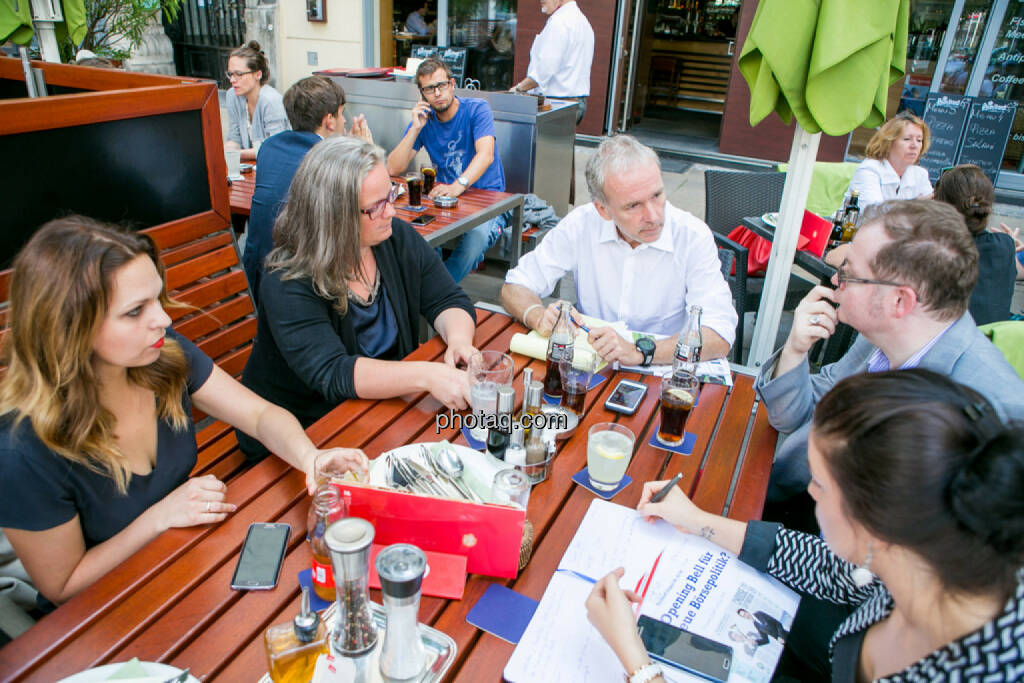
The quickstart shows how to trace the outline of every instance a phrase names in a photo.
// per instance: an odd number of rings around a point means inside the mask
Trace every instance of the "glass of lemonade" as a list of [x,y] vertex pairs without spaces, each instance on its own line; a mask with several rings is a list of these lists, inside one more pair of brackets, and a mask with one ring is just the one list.
[[588,431],[587,452],[587,463],[590,482],[595,489],[607,491],[617,488],[625,473],[634,450],[635,436],[631,430],[616,423],[600,423],[592,426]]

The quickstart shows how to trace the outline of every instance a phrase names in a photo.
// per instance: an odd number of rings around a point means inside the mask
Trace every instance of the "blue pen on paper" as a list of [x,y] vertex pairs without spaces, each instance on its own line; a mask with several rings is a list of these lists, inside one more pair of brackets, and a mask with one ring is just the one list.
[[593,578],[571,569],[563,568],[557,568],[556,572],[566,573],[576,577],[582,580],[592,584],[596,584],[597,580]]
[[585,325],[570,315],[570,321],[578,327],[588,334],[592,331]]

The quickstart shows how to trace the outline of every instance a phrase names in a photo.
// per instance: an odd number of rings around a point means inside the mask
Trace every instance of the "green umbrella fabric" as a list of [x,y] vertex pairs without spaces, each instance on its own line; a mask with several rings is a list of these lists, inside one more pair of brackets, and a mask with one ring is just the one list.
[[753,127],[775,110],[787,124],[794,118],[808,132],[844,135],[860,125],[877,126],[884,122],[888,86],[904,75],[910,0],[761,0],[738,61],[739,68],[751,90],[750,122]]
[[[0,43],[10,40],[20,45],[28,45],[34,36],[30,0],[0,0]],[[86,13],[83,0],[61,0],[65,22],[56,26],[59,42],[65,36],[69,36],[75,45],[80,45],[85,38],[87,29]]]

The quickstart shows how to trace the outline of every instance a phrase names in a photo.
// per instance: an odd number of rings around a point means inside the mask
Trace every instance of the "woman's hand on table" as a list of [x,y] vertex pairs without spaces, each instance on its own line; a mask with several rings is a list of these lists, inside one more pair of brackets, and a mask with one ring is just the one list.
[[624,569],[620,567],[598,580],[586,601],[587,618],[613,650],[626,671],[633,671],[647,663],[649,659],[637,629],[631,602],[640,602],[642,597],[631,591],[622,589],[618,584],[624,573]]
[[429,363],[426,378],[427,391],[447,408],[455,410],[462,410],[468,408],[470,391],[468,373],[445,363]]
[[151,509],[156,517],[157,529],[161,532],[169,528],[193,526],[220,522],[237,509],[236,505],[225,502],[226,492],[226,485],[211,474],[190,478],[154,505]]
[[470,358],[479,351],[471,343],[461,342],[454,342],[447,345],[444,357],[444,363],[452,367],[459,368],[469,368]]
[[334,475],[342,476],[348,472],[354,472],[358,478],[364,481],[368,480],[369,461],[364,452],[359,449],[337,447],[326,449],[314,449],[302,459],[307,490],[312,496],[318,485],[318,473],[324,472]]

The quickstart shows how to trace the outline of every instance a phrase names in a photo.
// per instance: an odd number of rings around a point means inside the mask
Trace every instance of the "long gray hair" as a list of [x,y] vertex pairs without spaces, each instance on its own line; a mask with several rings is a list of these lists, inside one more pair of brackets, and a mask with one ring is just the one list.
[[374,168],[385,163],[385,153],[380,147],[355,138],[338,136],[322,140],[306,154],[292,181],[287,202],[275,222],[273,233],[275,247],[266,258],[267,270],[283,270],[282,280],[310,278],[315,292],[320,296],[333,301],[336,308],[343,315],[347,309],[348,289],[346,281],[363,275],[360,254],[360,201],[363,182]]

